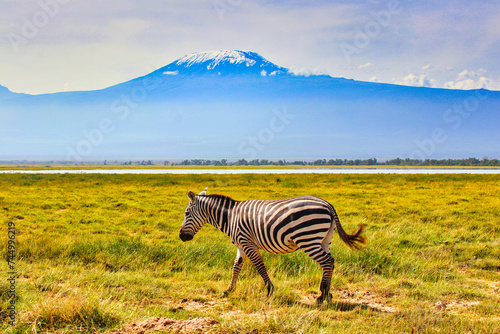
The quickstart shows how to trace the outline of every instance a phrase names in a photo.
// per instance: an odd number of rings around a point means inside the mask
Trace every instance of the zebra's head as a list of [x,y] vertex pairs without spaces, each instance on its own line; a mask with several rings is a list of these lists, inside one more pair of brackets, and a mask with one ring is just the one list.
[[[179,234],[180,239],[183,241],[187,241],[192,240],[194,236],[205,223],[206,223],[207,219],[206,215],[200,209],[197,197],[191,190],[188,193],[189,202],[185,211],[184,218]],[[206,195],[207,187],[198,195]]]

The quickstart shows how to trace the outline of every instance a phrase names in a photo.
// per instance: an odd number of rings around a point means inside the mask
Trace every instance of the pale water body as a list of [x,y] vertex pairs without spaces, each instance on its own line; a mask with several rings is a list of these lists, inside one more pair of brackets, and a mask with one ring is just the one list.
[[308,169],[303,169],[111,169],[73,170],[0,170],[0,174],[8,174],[12,173],[27,174],[500,174],[500,169],[458,169],[418,168],[412,169],[400,168],[328,168]]

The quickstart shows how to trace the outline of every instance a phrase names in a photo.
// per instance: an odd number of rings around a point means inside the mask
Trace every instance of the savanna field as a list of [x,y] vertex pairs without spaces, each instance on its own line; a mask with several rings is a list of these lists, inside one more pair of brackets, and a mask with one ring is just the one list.
[[[133,323],[156,317],[171,318],[178,327],[159,327],[164,333],[197,331],[222,333],[500,333],[500,175],[254,175],[39,175],[1,174],[0,179],[0,248],[2,255],[0,290],[0,333],[133,333]],[[368,243],[362,251],[351,251],[335,233],[330,250],[336,262],[332,283],[333,303],[319,307],[315,304],[322,272],[320,266],[300,251],[285,255],[262,254],[275,288],[274,295],[268,299],[262,279],[249,260],[245,262],[235,291],[226,298],[220,296],[229,285],[236,248],[224,234],[207,224],[190,242],[182,243],[178,234],[188,200],[187,191],[201,192],[207,186],[209,194],[220,193],[238,200],[253,199],[275,199],[309,194],[323,198],[334,204],[346,232],[353,232],[363,222]],[[11,221],[16,226],[16,327],[8,325],[9,285],[7,279],[7,257],[8,225]],[[183,326],[196,317],[204,325],[199,327]]]

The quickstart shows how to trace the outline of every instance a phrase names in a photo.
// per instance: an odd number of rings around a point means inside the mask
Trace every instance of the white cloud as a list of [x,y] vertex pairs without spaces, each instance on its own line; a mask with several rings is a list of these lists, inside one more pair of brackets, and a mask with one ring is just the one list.
[[[313,75],[328,75],[326,71],[322,71],[317,69],[312,69],[297,67],[292,67],[290,68],[289,69],[289,73],[300,76],[305,76],[307,77]],[[272,75],[272,74],[273,73],[269,74]]]
[[485,88],[486,89],[496,89],[500,88],[493,80],[485,76],[487,71],[482,68],[476,71],[470,71],[466,69],[458,74],[455,80],[446,82],[444,85],[444,88],[455,89],[460,89],[465,90]]
[[370,62],[367,62],[367,63],[359,65],[357,68],[359,69],[363,69],[368,68],[373,66],[374,64]]
[[436,85],[436,80],[428,78],[425,74],[417,75],[413,74],[409,74],[406,76],[401,80],[399,80],[395,78],[393,78],[394,83],[400,85],[412,86],[429,87],[435,87]]
[[378,78],[376,76],[372,76],[372,77],[368,79],[368,81],[373,82],[380,82]]
[[427,64],[425,65],[420,69],[425,70],[426,70],[431,68],[431,64]]

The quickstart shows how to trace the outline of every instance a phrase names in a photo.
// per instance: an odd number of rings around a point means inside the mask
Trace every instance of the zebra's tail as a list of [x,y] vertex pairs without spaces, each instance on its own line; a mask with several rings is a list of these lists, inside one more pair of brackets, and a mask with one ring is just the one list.
[[356,249],[357,250],[361,249],[366,242],[366,238],[360,235],[364,229],[364,225],[362,222],[357,232],[353,234],[349,234],[345,232],[336,213],[333,208],[332,213],[333,219],[339,235],[342,241],[348,246],[352,249]]

